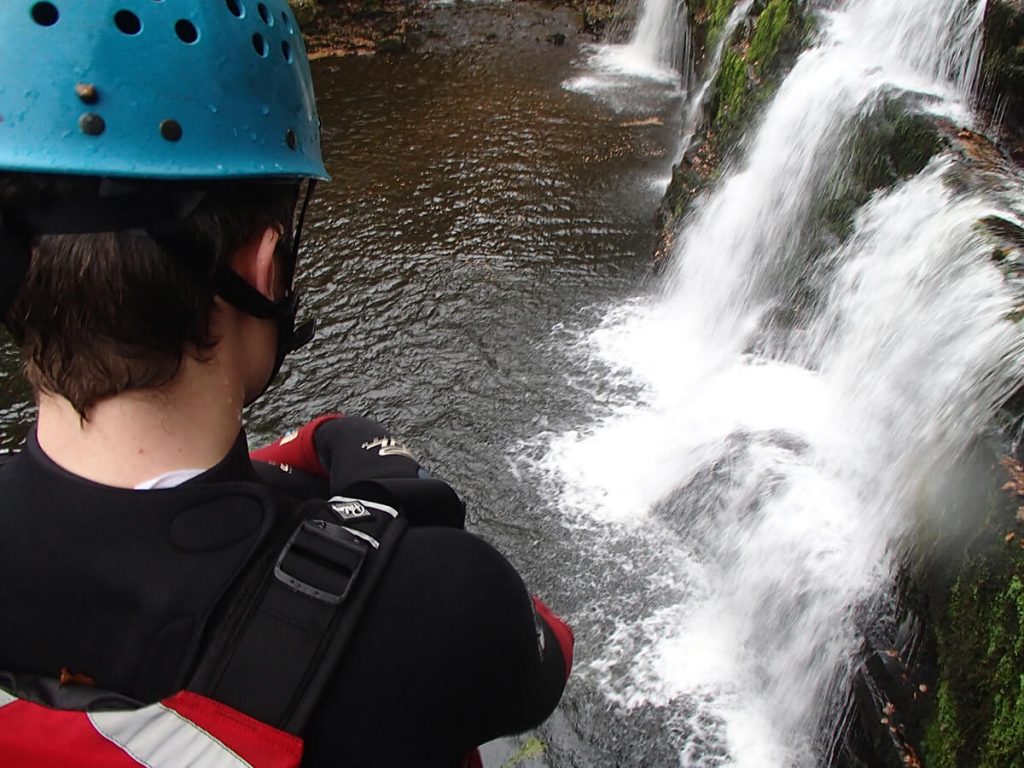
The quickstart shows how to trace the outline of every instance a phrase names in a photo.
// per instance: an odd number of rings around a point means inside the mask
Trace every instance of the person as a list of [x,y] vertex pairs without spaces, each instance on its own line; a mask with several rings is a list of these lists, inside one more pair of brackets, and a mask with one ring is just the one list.
[[[18,680],[47,681],[59,691],[107,690],[141,705],[172,695],[200,678],[214,651],[248,654],[240,690],[257,687],[291,662],[289,622],[269,611],[254,633],[249,605],[261,588],[328,599],[284,559],[297,553],[305,502],[345,519],[394,507],[410,519],[382,556],[363,546],[361,566],[375,578],[351,575],[361,602],[336,659],[317,650],[315,675],[323,685],[301,727],[305,766],[453,767],[467,764],[477,744],[539,725],[556,706],[568,676],[573,645],[571,630],[527,591],[512,565],[489,544],[462,529],[462,502],[376,420],[328,414],[249,456],[243,424],[243,409],[264,393],[288,354],[311,337],[308,323],[296,328],[298,296],[293,287],[303,214],[315,181],[326,179],[310,72],[302,38],[285,0],[204,0],[200,2],[8,0],[0,9],[0,305],[39,407],[24,448],[0,465],[0,613],[5,621],[0,647],[0,704],[27,693]],[[230,705],[255,717],[243,692]],[[333,603],[353,602],[341,588]],[[309,568],[325,565],[309,554]]]

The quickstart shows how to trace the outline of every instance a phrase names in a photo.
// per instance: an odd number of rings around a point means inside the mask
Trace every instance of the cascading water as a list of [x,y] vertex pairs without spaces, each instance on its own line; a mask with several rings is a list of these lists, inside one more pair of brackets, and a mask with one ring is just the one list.
[[629,43],[619,51],[620,60],[631,63],[642,71],[664,69],[680,72],[689,54],[689,38],[688,27],[685,23],[685,6],[681,10],[679,0],[645,0],[640,18]]
[[[595,74],[576,77],[564,84],[567,89],[600,96],[618,111],[636,110],[637,105],[633,99],[638,79],[661,85],[664,90],[655,94],[654,107],[647,105],[645,111],[653,112],[665,106],[665,97],[675,95],[683,84],[688,81],[691,61],[691,39],[686,7],[677,0],[643,0],[639,19],[628,43],[591,46],[589,65]],[[651,100],[642,98],[641,103]]]
[[975,225],[987,215],[1024,218],[1005,189],[973,193],[946,183],[952,161],[940,156],[918,175],[875,197],[857,213],[849,238],[824,252],[813,228],[815,204],[847,169],[849,137],[886,99],[898,96],[955,120],[970,120],[964,101],[976,76],[983,2],[958,0],[853,0],[823,15],[821,43],[800,57],[746,147],[746,157],[703,202],[677,242],[662,295],[616,308],[586,340],[587,370],[610,369],[600,387],[615,403],[589,427],[553,436],[543,463],[575,525],[589,531],[610,568],[629,575],[630,610],[622,592],[587,608],[604,626],[589,673],[610,699],[627,708],[653,704],[685,721],[679,746],[682,765],[803,766],[819,763],[859,646],[858,620],[891,582],[901,543],[926,508],[935,480],[986,422],[1021,374],[1022,337],[1006,317],[1015,303]]

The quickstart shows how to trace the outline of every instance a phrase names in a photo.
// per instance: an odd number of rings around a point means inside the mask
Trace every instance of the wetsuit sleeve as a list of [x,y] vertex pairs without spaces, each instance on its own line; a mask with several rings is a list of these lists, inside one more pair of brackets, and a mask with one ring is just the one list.
[[569,664],[564,648],[571,649],[571,632],[544,607],[536,607],[514,568],[492,546],[463,531],[440,528],[411,529],[402,541],[347,654],[307,731],[307,766],[376,766],[380,768],[456,768],[470,748],[499,736],[520,732],[539,725],[553,710],[562,693]]
[[382,424],[371,418],[332,413],[320,416],[277,440],[250,453],[250,458],[254,461],[291,471],[295,470],[327,480],[329,493],[335,494],[344,493],[348,487],[357,482],[375,479],[416,478],[429,475],[420,465],[408,448],[398,441]]
[[323,425],[342,418],[342,414],[333,413],[323,415],[309,422],[297,430],[288,433],[272,443],[250,452],[250,458],[254,461],[273,465],[287,471],[296,470],[326,479],[329,475],[318,453],[315,438],[318,429]]
[[539,597],[533,595],[532,599],[539,631],[542,626],[557,641],[563,662],[564,674],[567,682],[572,666],[575,639],[570,626],[554,614]]

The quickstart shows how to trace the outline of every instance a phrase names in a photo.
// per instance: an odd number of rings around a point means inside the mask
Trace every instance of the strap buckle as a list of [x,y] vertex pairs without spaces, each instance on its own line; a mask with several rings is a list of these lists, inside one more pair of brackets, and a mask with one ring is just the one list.
[[343,526],[321,520],[312,519],[304,521],[294,532],[282,550],[275,564],[274,573],[275,578],[291,589],[328,604],[337,605],[344,601],[357,577],[367,553],[371,548],[371,543],[355,536],[353,531]]

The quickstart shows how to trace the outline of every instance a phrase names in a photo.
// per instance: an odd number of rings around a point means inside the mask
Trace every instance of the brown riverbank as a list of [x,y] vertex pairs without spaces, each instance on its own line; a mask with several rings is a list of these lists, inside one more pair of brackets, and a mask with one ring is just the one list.
[[349,55],[398,54],[408,50],[438,50],[463,48],[467,46],[497,44],[510,40],[530,41],[559,45],[576,36],[589,40],[599,40],[609,29],[615,17],[616,5],[614,1],[575,0],[563,3],[528,0],[508,0],[492,3],[475,2],[427,3],[417,0],[323,0],[315,17],[302,25],[311,59]]

